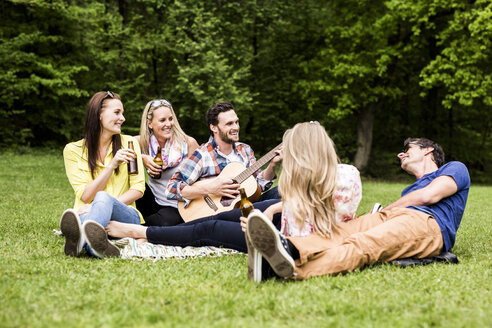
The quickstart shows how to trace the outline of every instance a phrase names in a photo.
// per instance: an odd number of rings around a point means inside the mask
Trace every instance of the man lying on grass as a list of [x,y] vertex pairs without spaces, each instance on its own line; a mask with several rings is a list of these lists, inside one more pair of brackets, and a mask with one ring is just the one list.
[[[252,245],[266,260],[276,274],[282,278],[305,279],[310,277],[348,272],[378,262],[387,262],[400,258],[423,258],[437,255],[452,248],[454,244],[457,230],[461,221],[467,200],[470,183],[468,171],[464,164],[454,161],[444,164],[444,153],[440,145],[430,140],[422,138],[410,138],[404,141],[404,150],[397,155],[401,162],[402,169],[416,177],[416,182],[403,190],[402,197],[379,212],[362,216],[354,220],[337,223],[329,237],[314,232],[305,237],[286,234],[286,238],[271,224],[271,212],[262,213],[257,210],[250,215],[246,225],[247,233]],[[305,215],[301,218],[287,217],[288,224],[302,226],[310,223],[310,218]],[[283,197],[283,209],[293,200]],[[266,272],[272,272],[263,268],[264,280]],[[282,187],[279,181],[279,187],[283,196]]]

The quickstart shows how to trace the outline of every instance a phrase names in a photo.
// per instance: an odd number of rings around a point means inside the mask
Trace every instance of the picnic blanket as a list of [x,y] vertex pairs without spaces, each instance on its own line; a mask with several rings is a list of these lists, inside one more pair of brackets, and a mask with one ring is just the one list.
[[209,246],[195,247],[187,246],[189,247],[169,246],[149,243],[149,242],[140,243],[132,238],[123,238],[112,242],[121,250],[121,259],[149,259],[155,261],[159,260],[192,258],[203,257],[216,257],[235,254],[243,254],[232,249]]
[[[146,259],[155,261],[159,260],[192,258],[203,257],[218,257],[226,255],[244,254],[240,252],[232,249],[211,246],[193,247],[166,246],[147,242],[141,243],[132,238],[124,238],[112,241],[120,250],[120,255],[122,259],[142,260]],[[53,233],[58,236],[62,236],[61,230],[53,229]]]

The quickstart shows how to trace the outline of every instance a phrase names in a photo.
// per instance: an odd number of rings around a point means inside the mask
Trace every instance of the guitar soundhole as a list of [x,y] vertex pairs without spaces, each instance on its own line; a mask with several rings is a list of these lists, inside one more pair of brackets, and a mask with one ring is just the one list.
[[220,201],[220,202],[223,207],[227,207],[231,205],[232,203],[236,198],[232,198],[226,197],[223,196]]

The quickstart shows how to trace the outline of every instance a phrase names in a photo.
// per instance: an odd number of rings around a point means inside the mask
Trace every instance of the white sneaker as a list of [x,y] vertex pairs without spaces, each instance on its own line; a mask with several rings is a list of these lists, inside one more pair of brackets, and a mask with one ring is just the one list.
[[100,258],[111,257],[119,257],[120,253],[119,249],[111,242],[109,240],[105,228],[100,224],[96,222],[91,220],[86,220],[83,225],[83,229],[87,242],[95,255]]
[[374,213],[382,211],[383,209],[382,205],[379,203],[375,203],[370,213],[370,214],[374,214]]
[[245,236],[248,254],[248,279],[257,282],[262,282],[262,256],[252,245],[250,241],[247,233],[245,233]]
[[277,275],[283,278],[288,278],[293,276],[295,271],[295,263],[288,249],[287,241],[280,233],[269,219],[261,212],[255,209],[248,217],[247,229],[247,233],[253,247],[260,252],[270,265]]
[[60,228],[62,233],[65,238],[65,242],[64,251],[66,255],[75,257],[79,256],[84,244],[84,238],[81,226],[79,217],[76,211],[72,209],[68,209],[63,212],[61,217],[60,224]]

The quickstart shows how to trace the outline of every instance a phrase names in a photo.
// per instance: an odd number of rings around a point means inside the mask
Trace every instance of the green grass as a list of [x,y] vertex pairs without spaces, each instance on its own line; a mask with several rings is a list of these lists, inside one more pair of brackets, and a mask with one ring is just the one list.
[[[269,281],[261,284],[250,283],[246,277],[246,255],[240,255],[212,258],[160,261],[131,261],[116,259],[71,258],[63,254],[63,238],[54,236],[51,229],[58,228],[60,213],[73,204],[73,193],[65,176],[61,151],[44,154],[38,151],[23,154],[3,153],[0,157],[0,327],[140,327],[157,326],[270,327],[274,326],[291,327],[483,327],[492,326],[492,218],[492,186],[473,186],[454,250],[462,263],[455,265],[435,264],[427,266],[402,269],[389,265],[379,265],[349,274],[332,277],[322,277],[300,282]],[[364,181],[363,199],[358,213],[368,212],[375,201],[387,204],[397,198],[405,184]]]

